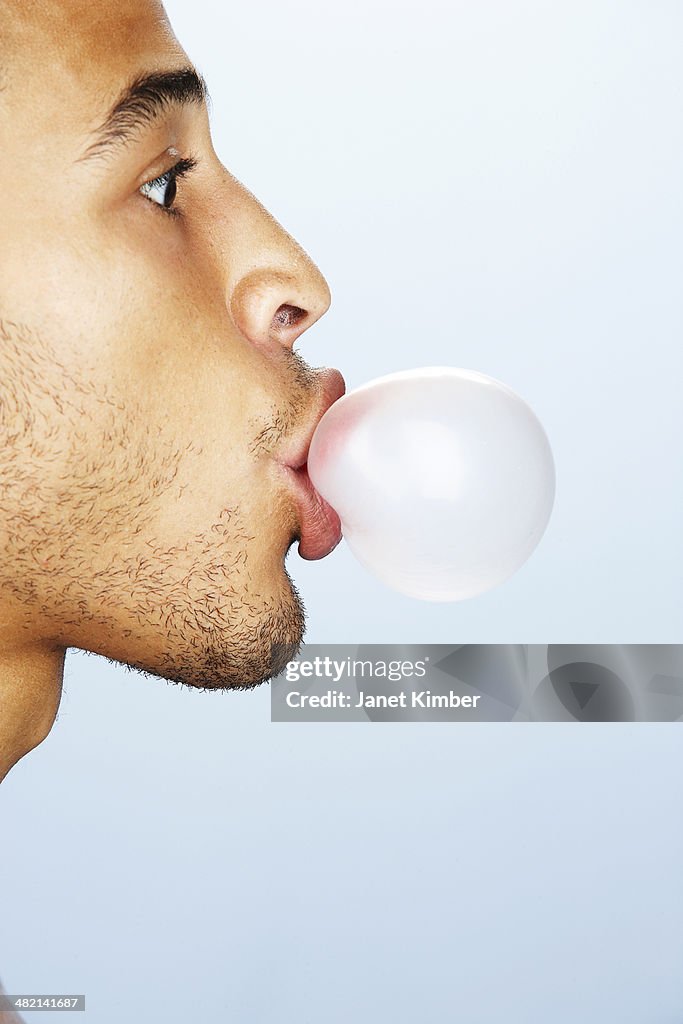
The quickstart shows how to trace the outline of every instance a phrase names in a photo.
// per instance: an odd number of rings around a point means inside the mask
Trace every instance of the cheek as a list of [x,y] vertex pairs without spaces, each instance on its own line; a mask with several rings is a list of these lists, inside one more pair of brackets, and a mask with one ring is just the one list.
[[77,372],[82,369],[89,379],[97,376],[97,366],[115,350],[116,340],[127,334],[140,308],[132,276],[124,274],[121,265],[93,253],[87,246],[80,248],[72,239],[64,242],[47,236],[41,238],[29,248],[30,260],[20,254],[15,260],[6,252],[2,259],[4,280],[1,293],[8,296],[6,305],[14,321],[26,324],[33,332],[49,340],[59,362]]
[[[32,244],[6,248],[0,258],[7,294],[12,295],[11,319],[26,323],[45,346],[45,377],[52,391],[63,395],[69,416],[61,419],[53,402],[48,413],[59,426],[60,441],[70,446],[69,465],[88,454],[97,460],[100,478],[114,480],[119,503],[135,489],[125,481],[137,480],[141,496],[157,478],[162,482],[150,495],[155,508],[168,518],[163,531],[172,535],[204,528],[210,519],[232,503],[244,505],[256,546],[273,551],[269,536],[282,534],[287,516],[272,498],[277,491],[265,465],[254,458],[254,442],[281,407],[288,391],[267,360],[234,328],[218,281],[193,253],[191,260],[167,225],[155,222],[164,215],[137,213],[97,238],[84,223],[51,235],[31,227]],[[171,487],[167,469],[177,454],[177,471]]]
[[176,333],[196,318],[197,309],[204,307],[202,282],[207,276],[198,252],[189,249],[186,239],[140,198],[133,197],[126,205],[104,216],[87,209],[70,209],[57,195],[52,206],[43,208],[21,196],[22,212],[29,210],[27,217],[3,225],[3,249],[0,259],[0,293],[15,318],[59,339],[65,359],[71,354],[76,359],[96,365],[104,350],[119,358],[127,345],[133,348],[141,341],[167,332],[171,322],[177,324]]

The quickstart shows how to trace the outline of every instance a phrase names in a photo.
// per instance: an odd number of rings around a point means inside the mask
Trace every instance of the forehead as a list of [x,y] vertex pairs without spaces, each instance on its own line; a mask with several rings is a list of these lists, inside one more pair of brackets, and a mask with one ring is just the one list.
[[2,107],[16,114],[30,104],[32,124],[52,118],[56,107],[60,110],[59,124],[65,127],[70,119],[82,124],[94,119],[110,106],[125,85],[140,72],[165,70],[174,65],[188,63],[184,52],[175,38],[162,5],[158,0],[6,0],[0,0],[0,65],[2,69]]

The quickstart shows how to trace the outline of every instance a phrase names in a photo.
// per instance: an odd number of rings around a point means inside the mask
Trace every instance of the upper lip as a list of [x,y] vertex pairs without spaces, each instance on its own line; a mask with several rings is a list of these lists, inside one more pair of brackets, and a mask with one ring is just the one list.
[[339,543],[342,533],[340,518],[336,512],[315,489],[308,475],[306,464],[311,440],[319,422],[327,409],[345,393],[345,381],[337,369],[326,369],[319,372],[320,400],[314,417],[307,423],[305,431],[291,441],[288,446],[278,453],[277,461],[282,465],[293,486],[298,515],[299,554],[306,559],[316,559],[324,557]]
[[320,384],[321,399],[314,417],[307,424],[304,432],[291,440],[288,445],[278,453],[277,460],[283,465],[293,469],[300,469],[306,464],[311,440],[319,422],[326,411],[341,397],[345,394],[346,387],[344,379],[340,371],[334,368],[326,368],[319,371],[318,377]]

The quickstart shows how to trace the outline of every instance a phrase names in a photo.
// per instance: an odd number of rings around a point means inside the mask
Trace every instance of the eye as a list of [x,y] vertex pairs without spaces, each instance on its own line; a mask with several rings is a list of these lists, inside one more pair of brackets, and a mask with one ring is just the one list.
[[164,212],[173,216],[180,216],[179,211],[173,208],[177,193],[177,184],[178,180],[189,173],[196,165],[197,161],[192,158],[186,158],[181,160],[164,174],[140,186],[139,190],[142,195]]

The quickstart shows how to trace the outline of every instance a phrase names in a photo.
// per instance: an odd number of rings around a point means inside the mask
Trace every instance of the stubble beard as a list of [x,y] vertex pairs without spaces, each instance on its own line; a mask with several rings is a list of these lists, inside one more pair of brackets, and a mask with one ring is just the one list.
[[[198,689],[250,689],[275,676],[298,651],[305,631],[305,609],[283,562],[266,595],[250,582],[245,555],[254,539],[237,508],[223,510],[213,524],[179,548],[156,541],[150,527],[149,479],[155,477],[157,498],[172,487],[183,451],[125,444],[125,422],[134,422],[132,412],[90,382],[80,381],[59,362],[53,349],[26,327],[0,321],[4,399],[0,406],[0,479],[8,484],[0,501],[0,528],[4,545],[0,555],[0,602],[22,610],[27,633],[37,624],[51,642],[99,654],[130,669]],[[306,364],[292,362],[297,388],[289,410],[261,434],[261,446],[274,445],[299,414],[311,376]],[[41,468],[56,462],[64,467],[64,486],[60,493],[45,485]],[[121,494],[96,493],[92,481],[107,478],[123,481]],[[94,466],[92,438],[81,452],[78,440],[86,437],[94,422],[102,434]],[[107,538],[120,538],[115,558],[104,559]],[[105,538],[100,552],[92,538]],[[144,461],[155,451],[153,468]]]

